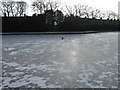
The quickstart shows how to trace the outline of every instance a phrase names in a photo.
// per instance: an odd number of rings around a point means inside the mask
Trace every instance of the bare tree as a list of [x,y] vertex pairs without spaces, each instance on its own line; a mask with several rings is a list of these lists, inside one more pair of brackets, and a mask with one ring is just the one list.
[[39,13],[37,14],[41,14],[45,13],[46,10],[50,10],[50,9],[54,11],[57,10],[58,6],[58,2],[50,0],[37,0],[33,2],[32,5],[34,12]]
[[61,11],[64,11],[65,12],[67,16],[72,16],[70,15],[75,16],[83,17],[84,19],[84,17],[89,18],[101,19],[105,19],[107,15],[108,18],[112,18],[116,19],[117,17],[117,15],[115,13],[111,12],[107,12],[107,14],[101,9],[94,8],[87,6],[89,5],[84,5],[79,4],[75,5],[73,7],[68,5],[66,5],[66,8]]
[[98,9],[94,9],[88,6],[89,5],[84,5],[76,4],[78,5],[74,5],[73,7],[66,5],[66,12],[68,16],[71,15],[75,16],[84,17],[90,18],[90,17],[94,18],[98,18],[99,17],[100,19],[101,15],[101,11]]
[[16,1],[18,2],[12,1],[3,1],[1,2],[0,3],[0,10],[2,14],[3,15],[8,17],[13,16],[13,17],[16,16],[23,16],[25,14],[27,7],[27,3],[22,1]]
[[17,15],[21,17],[22,16],[25,14],[27,7],[28,6],[26,2],[21,1],[17,1],[19,2],[16,2],[16,13],[17,11],[16,15],[17,17]]
[[120,20],[120,15],[118,13],[117,16],[117,20]]
[[84,12],[84,5],[83,5],[77,4],[79,5],[74,5],[74,7],[75,11],[74,9],[76,16],[80,16],[79,17],[83,16]]
[[74,7],[73,7],[66,5],[66,10],[65,11],[68,16],[75,16],[75,11]]
[[107,19],[117,19],[118,17],[118,16],[115,12],[111,11],[107,11],[106,14]]
[[87,5],[82,5],[80,11],[81,9],[81,15],[83,15],[85,17],[89,18],[90,17],[90,13],[89,10],[90,12],[90,7]]
[[88,15],[92,18],[98,19],[106,17],[105,16],[105,15],[103,11],[99,9],[97,9],[90,7],[90,15]]
[[0,2],[0,9],[1,13],[5,16],[8,16],[9,18],[11,11],[11,1],[3,1],[5,2]]
[[58,9],[59,5],[58,7],[58,2],[56,1],[51,1],[49,0],[48,4],[50,7],[50,9],[54,11]]
[[46,7],[44,1],[42,0],[36,0],[36,1],[32,3],[32,5],[34,12],[39,13],[37,14],[42,14]]
[[10,13],[13,15],[10,15],[14,17],[15,15],[15,4],[17,4],[13,1],[11,1],[10,4]]

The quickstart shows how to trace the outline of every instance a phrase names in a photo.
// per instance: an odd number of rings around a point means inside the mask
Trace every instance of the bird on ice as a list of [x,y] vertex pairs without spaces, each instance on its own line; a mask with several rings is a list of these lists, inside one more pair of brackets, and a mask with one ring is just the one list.
[[64,39],[62,36],[62,41]]

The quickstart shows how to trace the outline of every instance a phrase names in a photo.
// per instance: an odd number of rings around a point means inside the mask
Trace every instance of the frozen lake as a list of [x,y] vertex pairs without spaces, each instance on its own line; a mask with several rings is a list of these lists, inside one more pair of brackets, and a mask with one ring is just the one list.
[[[65,35],[66,34],[60,35],[3,35],[2,40],[2,61],[0,61],[3,65],[3,71],[2,69],[3,79],[2,77],[3,83],[3,88],[14,88],[18,87],[29,88],[117,88],[118,86],[118,82],[117,84],[118,78],[118,33],[114,33],[110,32],[110,33],[79,34],[75,34]],[[65,39],[61,40],[61,35]]]

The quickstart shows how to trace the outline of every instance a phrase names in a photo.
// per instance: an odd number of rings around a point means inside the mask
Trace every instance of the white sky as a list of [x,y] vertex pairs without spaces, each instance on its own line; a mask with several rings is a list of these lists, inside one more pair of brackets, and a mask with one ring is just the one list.
[[[61,2],[62,5],[65,4],[66,1],[66,4],[74,5],[74,4],[78,4],[78,3],[85,4],[91,6],[91,7],[99,8],[104,10],[111,10],[114,11],[115,13],[118,13],[118,3],[120,0],[58,0],[59,2]],[[31,4],[32,1],[34,1],[34,0],[22,0],[22,1],[25,1],[29,3],[29,6]],[[31,8],[29,8],[29,15],[31,13]],[[16,1],[16,0],[15,0]],[[57,0],[56,1],[57,1]]]
[[118,3],[120,0],[65,0],[68,2],[72,4],[72,3],[76,3],[75,4],[79,2],[89,5],[94,7],[101,8],[108,10],[113,10],[111,11],[117,12],[118,10]]
[[[120,0],[57,0],[62,2],[60,3],[63,4],[66,2],[66,3],[71,5],[80,3],[89,5],[89,6],[102,9],[105,10],[111,10],[115,12],[116,13],[118,13],[118,3]],[[33,0],[24,0],[29,3],[32,1],[35,1]]]

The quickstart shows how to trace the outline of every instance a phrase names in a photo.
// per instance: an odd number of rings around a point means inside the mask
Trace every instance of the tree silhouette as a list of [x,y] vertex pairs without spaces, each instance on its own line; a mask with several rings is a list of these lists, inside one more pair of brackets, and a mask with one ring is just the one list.
[[23,17],[25,13],[28,5],[27,4],[27,3],[22,1],[18,1],[17,3],[16,1],[16,12],[18,13],[15,13],[21,17],[22,15]]
[[3,1],[5,2],[0,2],[0,10],[2,14],[3,15],[9,17],[11,12],[12,4],[14,4],[10,1]]
[[55,11],[58,7],[58,2],[50,0],[37,0],[33,2],[32,5],[33,11],[38,14],[44,14],[47,10],[51,10]]
[[21,16],[19,17],[24,16],[25,13],[28,5],[27,4],[26,2],[20,1],[14,2],[16,1],[3,1],[1,2],[0,3],[0,10],[2,14],[3,15],[8,17],[13,16],[11,17]]
[[112,11],[107,11],[106,14],[107,19],[110,19],[108,20],[112,19],[113,19],[113,20],[118,18],[118,15]]

